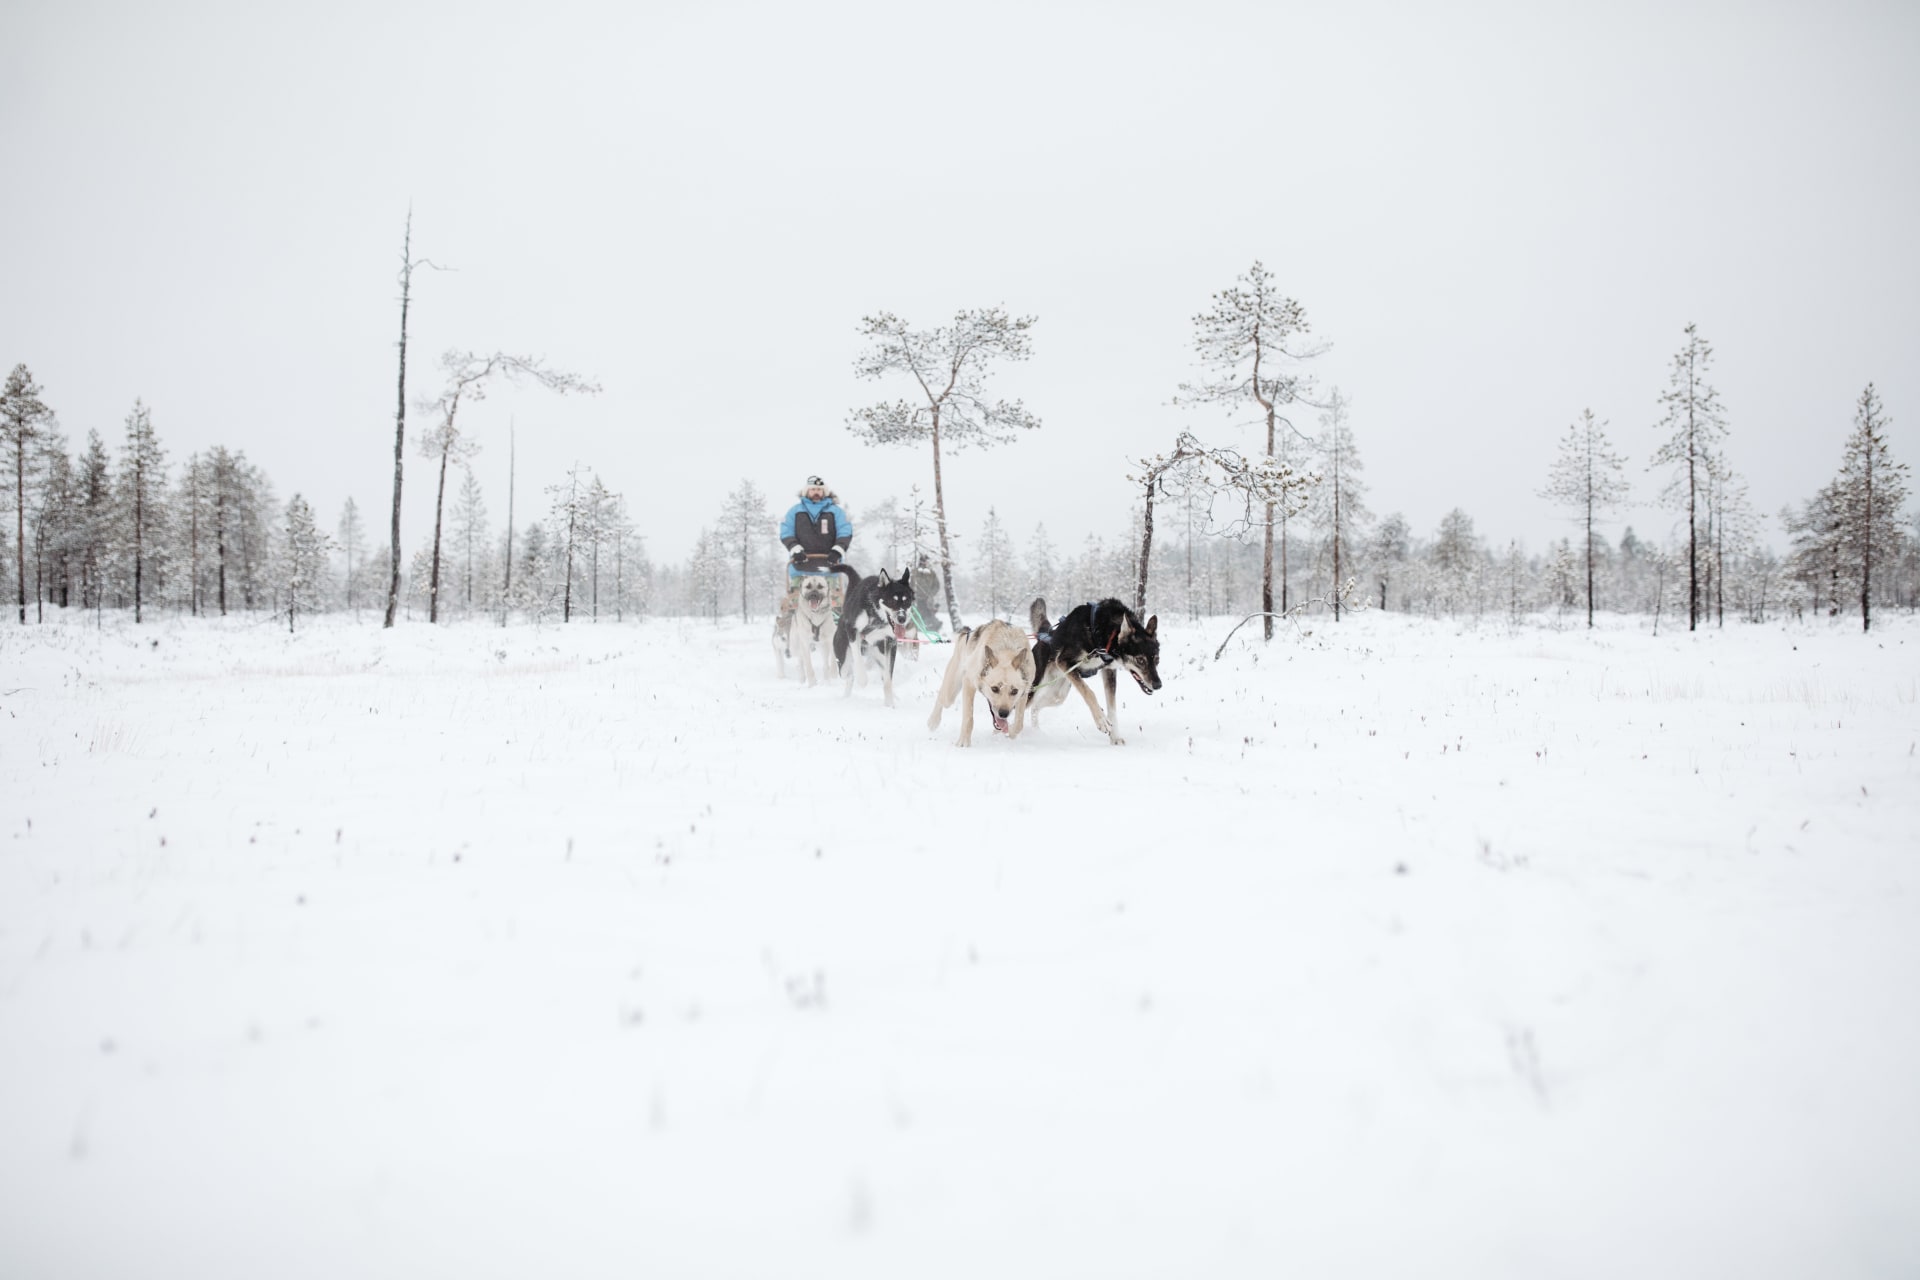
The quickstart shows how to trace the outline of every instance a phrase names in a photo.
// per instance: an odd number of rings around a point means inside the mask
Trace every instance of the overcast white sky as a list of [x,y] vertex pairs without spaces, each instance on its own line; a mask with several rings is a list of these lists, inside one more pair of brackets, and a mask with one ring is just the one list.
[[[349,493],[381,528],[390,496],[400,240],[411,202],[416,253],[458,271],[416,276],[410,394],[435,391],[433,356],[451,346],[536,353],[605,385],[594,400],[500,394],[468,416],[497,529],[505,509],[507,415],[518,420],[521,515],[575,458],[627,493],[656,558],[679,559],[741,478],[757,481],[780,509],[808,471],[823,472],[855,510],[931,478],[926,451],[868,449],[844,429],[850,408],[905,392],[853,379],[857,319],[882,308],[928,325],[983,304],[1038,315],[1035,358],[996,377],[1046,424],[1015,445],[954,458],[947,487],[956,531],[972,534],[993,502],[1021,542],[1043,520],[1058,545],[1125,528],[1128,459],[1165,447],[1183,424],[1220,443],[1254,443],[1252,431],[1168,404],[1191,364],[1191,317],[1260,257],[1331,345],[1315,372],[1348,394],[1375,512],[1401,511],[1424,534],[1457,504],[1489,539],[1539,546],[1567,526],[1536,494],[1565,425],[1591,406],[1629,457],[1641,500],[1667,364],[1691,321],[1715,344],[1734,460],[1763,513],[1807,496],[1836,469],[1855,397],[1873,379],[1893,416],[1896,455],[1920,465],[1920,146],[1920,5],[1890,4],[1291,5],[1287,4],[109,5],[31,2],[11,7],[0,122],[10,178],[0,205],[0,361],[28,363],[76,443],[92,427],[116,445],[133,398],[143,396],[174,459],[218,442],[243,449],[332,523]],[[410,448],[404,546],[417,547],[430,520],[430,476]],[[1672,517],[1641,508],[1623,518],[1658,536]]]

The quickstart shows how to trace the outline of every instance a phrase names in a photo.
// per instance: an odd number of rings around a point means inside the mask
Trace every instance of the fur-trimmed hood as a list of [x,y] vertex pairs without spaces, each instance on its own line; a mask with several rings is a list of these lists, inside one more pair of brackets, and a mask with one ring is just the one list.
[[[831,488],[827,488],[824,502],[839,505],[839,495]],[[806,491],[810,486],[803,485],[795,491],[795,497],[803,502],[809,501],[806,497]]]

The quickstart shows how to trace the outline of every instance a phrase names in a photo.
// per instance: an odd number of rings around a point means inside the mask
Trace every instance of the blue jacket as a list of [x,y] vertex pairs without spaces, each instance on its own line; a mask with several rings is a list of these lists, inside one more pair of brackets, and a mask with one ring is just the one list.
[[845,553],[853,535],[852,522],[833,494],[829,493],[828,497],[818,500],[802,499],[788,511],[781,522],[780,539],[790,551],[798,545],[810,553],[824,553],[833,548]]

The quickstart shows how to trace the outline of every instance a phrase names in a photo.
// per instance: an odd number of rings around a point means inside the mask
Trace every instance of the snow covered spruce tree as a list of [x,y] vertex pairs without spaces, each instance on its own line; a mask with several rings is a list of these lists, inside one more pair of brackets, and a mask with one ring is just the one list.
[[1883,577],[1898,563],[1904,537],[1900,514],[1906,498],[1907,465],[1891,459],[1886,431],[1889,424],[1873,384],[1868,383],[1857,403],[1853,430],[1846,443],[1841,472],[1835,482],[1837,555],[1849,576],[1857,584],[1863,631],[1869,629],[1876,572]]
[[121,513],[122,553],[132,572],[132,593],[135,623],[142,622],[146,575],[151,563],[163,517],[161,497],[165,487],[164,452],[152,425],[150,412],[138,398],[125,423],[126,433],[121,466],[119,505]]
[[1042,423],[1017,400],[988,400],[985,386],[989,364],[998,360],[1017,362],[1031,358],[1031,329],[1037,317],[1010,317],[1002,307],[957,312],[950,326],[917,331],[900,317],[884,312],[862,318],[858,330],[870,347],[855,363],[856,376],[866,379],[906,376],[914,383],[915,397],[854,410],[847,423],[851,433],[872,445],[929,443],[933,452],[934,513],[946,609],[957,626],[953,568],[941,464],[943,443],[952,450],[1008,442],[1021,430],[1037,429]]
[[1362,531],[1371,516],[1363,499],[1366,487],[1359,477],[1363,467],[1352,433],[1346,397],[1335,387],[1321,416],[1317,463],[1322,482],[1310,492],[1309,514],[1320,537],[1320,545],[1331,564],[1331,585],[1328,594],[1336,623],[1348,607],[1347,597],[1358,551],[1364,546]]
[[[1214,294],[1212,309],[1194,317],[1196,352],[1206,373],[1201,381],[1182,385],[1176,404],[1222,404],[1241,422],[1252,420],[1265,428],[1265,457],[1293,463],[1281,452],[1290,445],[1281,435],[1297,431],[1284,410],[1310,393],[1311,383],[1297,368],[1300,362],[1323,353],[1324,348],[1303,345],[1310,326],[1301,303],[1278,292],[1272,273],[1257,259],[1232,288]],[[1265,511],[1261,587],[1265,640],[1273,639],[1273,558],[1276,508]]]
[[1436,604],[1450,616],[1460,611],[1471,598],[1477,615],[1480,606],[1486,555],[1471,518],[1463,509],[1454,508],[1443,517],[1430,551],[1429,561],[1433,582],[1432,589]]
[[1622,458],[1614,452],[1605,434],[1605,421],[1597,422],[1589,408],[1568,428],[1549,471],[1548,481],[1538,496],[1573,509],[1583,528],[1586,611],[1588,628],[1594,626],[1596,525],[1599,514],[1625,500],[1629,489]]
[[1716,390],[1705,380],[1714,356],[1710,345],[1691,323],[1685,328],[1686,342],[1672,360],[1668,390],[1659,397],[1665,412],[1655,429],[1667,432],[1667,438],[1653,456],[1649,468],[1668,467],[1673,473],[1661,496],[1669,505],[1684,508],[1688,523],[1687,579],[1689,631],[1697,629],[1702,607],[1700,584],[1700,542],[1703,493],[1709,481],[1717,444],[1727,433],[1725,415]]
[[568,471],[565,483],[546,487],[551,502],[550,523],[554,531],[552,554],[562,585],[562,622],[571,622],[575,560],[584,525],[588,520],[587,497],[581,482],[580,465],[576,462]]
[[1412,537],[1410,527],[1402,514],[1396,512],[1387,516],[1376,526],[1368,544],[1367,558],[1378,590],[1378,607],[1384,612],[1388,606],[1388,590],[1390,583],[1403,583],[1405,568],[1411,553]]
[[33,545],[36,609],[36,620],[44,621],[44,608],[50,603],[64,609],[70,600],[73,569],[71,524],[75,513],[76,486],[73,465],[57,421],[50,421],[41,435],[36,484],[33,491],[34,510],[30,535]]
[[744,480],[728,495],[716,525],[719,548],[731,563],[738,566],[738,583],[741,621],[749,620],[750,586],[754,579],[755,563],[772,536],[774,519],[768,509],[766,496],[749,478]]
[[331,540],[318,529],[310,505],[297,492],[290,500],[285,510],[278,553],[280,586],[279,597],[284,605],[290,632],[294,631],[297,615],[319,611],[324,606]]
[[995,508],[991,504],[975,550],[974,581],[976,603],[984,603],[989,618],[1012,617],[1020,573],[1014,547]]
[[350,495],[344,503],[339,521],[337,543],[345,560],[345,572],[343,578],[346,608],[353,611],[357,620],[359,611],[358,590],[365,557],[364,522],[355,501]]
[[26,488],[33,452],[41,434],[52,421],[53,414],[41,398],[43,392],[24,363],[19,363],[11,372],[0,395],[0,447],[4,447],[9,477],[12,481],[15,516],[14,545],[19,623],[26,624]]
[[599,386],[576,375],[548,369],[539,358],[498,352],[482,356],[470,351],[448,350],[440,360],[447,383],[432,407],[439,419],[422,442],[422,453],[438,460],[439,468],[428,592],[430,622],[437,622],[442,559],[441,542],[447,471],[451,462],[469,460],[479,447],[462,435],[457,416],[463,404],[485,399],[490,381],[499,376],[511,383],[528,382],[557,394],[598,392]]
[[76,522],[82,607],[95,609],[97,621],[105,600],[113,501],[113,480],[109,453],[97,431],[89,430],[86,451],[81,455],[76,483]]
[[490,577],[488,562],[488,516],[484,496],[472,467],[465,464],[452,515],[453,536],[458,557],[460,607],[464,615],[470,615],[476,606],[475,581],[481,583],[480,604],[485,604],[485,585]]

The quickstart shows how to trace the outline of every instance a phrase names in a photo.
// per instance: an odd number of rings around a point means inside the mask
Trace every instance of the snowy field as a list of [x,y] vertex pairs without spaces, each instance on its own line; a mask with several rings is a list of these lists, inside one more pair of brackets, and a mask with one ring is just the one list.
[[1920,630],[1910,619],[1648,634],[1642,619],[1587,632],[1364,615],[1259,645],[1250,625],[1213,661],[1230,620],[1164,626],[1163,694],[1121,689],[1125,748],[1098,739],[1076,699],[1012,742],[980,725],[971,751],[925,728],[946,651],[905,667],[900,704],[776,680],[763,622],[379,629],[369,619],[288,633],[253,621],[0,627],[0,1277],[632,1277],[1915,1276],[1920,1261]]

